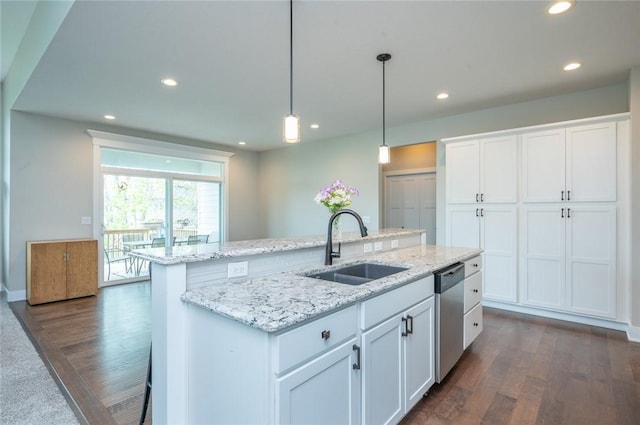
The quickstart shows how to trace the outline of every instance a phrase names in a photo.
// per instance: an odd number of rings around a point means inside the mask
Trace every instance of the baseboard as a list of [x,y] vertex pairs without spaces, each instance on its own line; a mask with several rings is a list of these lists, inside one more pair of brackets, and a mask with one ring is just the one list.
[[21,301],[26,300],[26,289],[24,290],[18,290],[12,291],[8,290],[4,283],[2,285],[2,291],[6,293],[7,295],[7,299],[6,297],[7,302]]
[[[519,305],[483,300],[482,303],[484,306],[521,313],[577,323],[622,331],[627,333],[627,337],[631,342],[630,333],[630,327],[628,324],[614,321],[583,316],[566,313],[558,312]],[[640,328],[635,328],[638,333],[634,335],[640,339]]]
[[627,337],[629,341],[636,342],[640,342],[640,327],[633,326],[629,325],[627,329]]

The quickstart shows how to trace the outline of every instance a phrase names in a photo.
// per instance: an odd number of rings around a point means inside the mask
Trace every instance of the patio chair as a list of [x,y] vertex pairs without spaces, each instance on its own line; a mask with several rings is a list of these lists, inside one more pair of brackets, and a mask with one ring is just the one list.
[[203,244],[208,242],[208,235],[189,235],[188,238],[187,245],[192,245]]
[[166,242],[164,237],[160,237],[158,238],[153,238],[152,240],[151,247],[164,247]]
[[129,271],[130,267],[129,260],[130,262],[130,257],[123,251],[119,249],[114,248],[112,249],[104,249],[104,257],[107,264],[108,272],[107,277],[107,281],[110,280],[111,266],[112,263],[124,262],[126,271]]

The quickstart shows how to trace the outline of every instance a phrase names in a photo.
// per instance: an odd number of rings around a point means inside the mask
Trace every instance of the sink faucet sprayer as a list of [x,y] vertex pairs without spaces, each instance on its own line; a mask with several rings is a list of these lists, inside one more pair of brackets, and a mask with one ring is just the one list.
[[325,265],[331,265],[333,258],[340,258],[341,243],[338,243],[338,251],[336,252],[333,251],[332,230],[333,223],[338,216],[342,214],[349,214],[355,217],[358,222],[360,229],[361,237],[367,237],[367,229],[360,215],[354,211],[350,209],[341,209],[332,215],[329,220],[328,226],[327,241],[325,249]]

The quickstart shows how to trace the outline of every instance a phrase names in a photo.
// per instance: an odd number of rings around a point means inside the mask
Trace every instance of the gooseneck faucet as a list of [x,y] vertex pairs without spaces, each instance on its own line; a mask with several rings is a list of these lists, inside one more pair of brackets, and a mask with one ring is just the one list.
[[333,223],[338,216],[342,214],[349,214],[353,216],[358,222],[360,229],[361,237],[365,237],[368,235],[366,227],[360,215],[354,211],[350,209],[341,209],[336,212],[330,217],[328,225],[327,240],[325,250],[325,265],[331,265],[333,258],[340,258],[340,248],[341,244],[338,242],[338,252],[333,251],[332,231]]

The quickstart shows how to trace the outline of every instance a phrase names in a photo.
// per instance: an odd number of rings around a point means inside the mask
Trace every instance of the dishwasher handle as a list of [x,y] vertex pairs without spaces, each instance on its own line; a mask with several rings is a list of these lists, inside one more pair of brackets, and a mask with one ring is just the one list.
[[465,270],[464,263],[456,263],[448,267],[435,272],[434,273],[435,278],[434,287],[435,293],[442,293],[456,285],[458,283],[464,280]]

